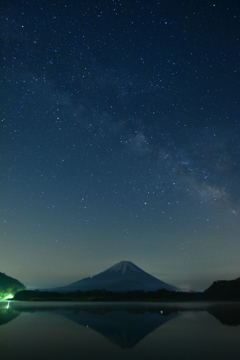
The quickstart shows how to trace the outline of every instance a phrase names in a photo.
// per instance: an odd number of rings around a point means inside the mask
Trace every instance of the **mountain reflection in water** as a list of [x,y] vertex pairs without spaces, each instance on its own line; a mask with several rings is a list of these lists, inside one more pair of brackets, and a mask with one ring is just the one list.
[[71,311],[57,311],[62,315],[83,326],[89,327],[104,336],[113,343],[123,348],[130,348],[135,345],[150,333],[170,320],[174,319],[178,315],[177,313],[165,314],[160,314],[159,311],[142,311],[138,309],[134,310],[107,310],[103,311],[99,309],[97,311],[81,310],[73,312]]
[[25,303],[20,305],[19,303],[12,303],[7,310],[6,306],[0,308],[0,325],[9,322],[17,316],[24,312],[30,312],[32,313],[41,311],[53,313],[57,315],[63,316],[72,321],[82,326],[91,328],[103,336],[116,345],[122,348],[131,348],[139,342],[150,333],[170,320],[171,320],[180,315],[180,312],[176,309],[163,308],[163,310],[159,310],[159,307],[147,307],[140,305],[127,307],[123,306],[111,306],[113,305],[104,306],[92,305],[94,306],[82,305],[77,306],[67,305],[59,305],[53,304],[50,306],[34,304],[35,306],[29,306]]
[[84,327],[88,327],[102,335],[114,344],[122,348],[132,348],[149,334],[169,321],[174,319],[185,312],[192,311],[206,311],[212,315],[224,325],[233,326],[240,325],[240,308],[238,303],[229,305],[230,304],[178,304],[170,306],[165,304],[119,304],[76,304],[38,303],[33,304],[17,302],[11,302],[10,304],[2,303],[0,307],[0,325],[4,325],[18,317],[22,313],[47,312],[64,317]]

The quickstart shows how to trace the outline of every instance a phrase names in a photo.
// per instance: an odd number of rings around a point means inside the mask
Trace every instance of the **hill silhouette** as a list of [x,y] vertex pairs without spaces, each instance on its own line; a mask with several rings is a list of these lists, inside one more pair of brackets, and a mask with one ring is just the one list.
[[204,295],[208,298],[212,300],[231,301],[240,301],[240,278],[238,278],[234,280],[222,280],[216,281],[208,288],[204,291]]
[[13,298],[16,293],[22,290],[25,290],[26,288],[23,284],[16,279],[13,278],[8,276],[3,273],[0,272],[0,300],[3,300],[9,298]]

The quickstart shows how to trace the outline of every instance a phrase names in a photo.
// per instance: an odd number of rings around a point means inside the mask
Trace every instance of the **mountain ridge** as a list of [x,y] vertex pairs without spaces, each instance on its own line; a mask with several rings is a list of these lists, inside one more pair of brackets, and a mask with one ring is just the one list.
[[109,291],[129,291],[136,290],[151,291],[155,291],[159,289],[165,289],[171,291],[178,291],[179,288],[166,283],[149,274],[134,264],[130,261],[122,261],[91,277],[88,277],[70,284],[66,286],[57,288],[50,290],[59,291],[75,291],[79,290],[84,291],[102,289]]

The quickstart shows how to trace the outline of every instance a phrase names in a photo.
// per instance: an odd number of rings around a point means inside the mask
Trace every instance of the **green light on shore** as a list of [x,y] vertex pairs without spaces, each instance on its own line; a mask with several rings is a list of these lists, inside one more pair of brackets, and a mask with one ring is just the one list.
[[6,294],[5,294],[0,297],[0,301],[2,301],[9,300],[14,298],[14,295],[10,293]]
[[14,298],[14,295],[10,294],[8,294],[6,298],[6,299],[10,299]]

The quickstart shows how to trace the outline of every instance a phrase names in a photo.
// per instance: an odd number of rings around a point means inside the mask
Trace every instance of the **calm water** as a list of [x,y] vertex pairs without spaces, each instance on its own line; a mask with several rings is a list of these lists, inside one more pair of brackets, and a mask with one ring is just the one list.
[[127,303],[123,304],[97,303],[58,303],[0,302],[0,349],[1,359],[53,359],[83,359],[122,359],[126,360],[143,359],[212,359],[239,359],[240,349],[240,303],[230,304],[166,304],[160,303],[152,304]]

